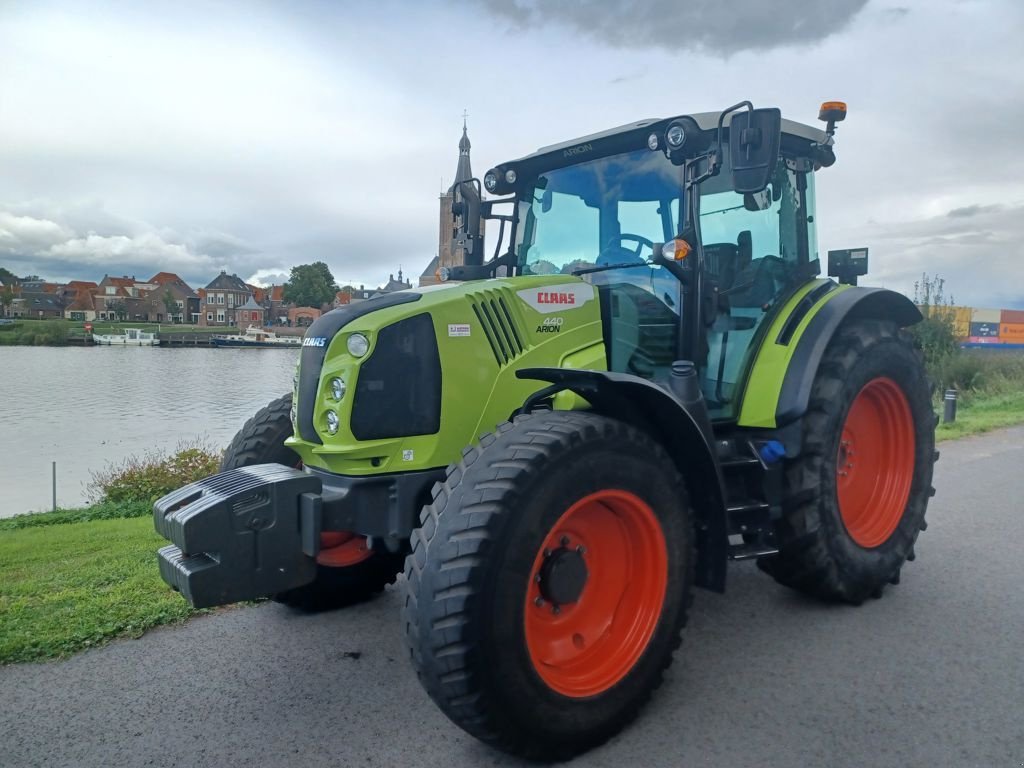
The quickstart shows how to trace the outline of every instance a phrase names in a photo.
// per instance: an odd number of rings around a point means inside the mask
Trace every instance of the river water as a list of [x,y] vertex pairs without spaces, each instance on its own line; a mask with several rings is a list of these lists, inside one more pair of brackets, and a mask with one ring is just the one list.
[[295,349],[142,348],[96,347],[82,348],[0,347],[0,517],[51,508],[52,498],[51,462],[57,462],[57,501],[60,506],[75,506],[85,502],[91,473],[145,452],[173,450],[182,441],[201,439],[222,450],[245,421],[269,401],[289,391],[298,354]]

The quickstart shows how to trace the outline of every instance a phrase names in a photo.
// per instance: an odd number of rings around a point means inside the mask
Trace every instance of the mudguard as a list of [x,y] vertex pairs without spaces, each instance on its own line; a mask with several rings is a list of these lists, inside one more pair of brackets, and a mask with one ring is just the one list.
[[723,593],[729,547],[722,476],[714,446],[702,430],[699,421],[680,400],[665,389],[645,379],[628,374],[591,370],[552,368],[527,368],[516,371],[517,378],[549,381],[553,386],[541,391],[546,397],[562,390],[572,391],[587,401],[595,411],[641,427],[659,439],[672,457],[686,480],[692,498],[696,521],[697,561],[695,571],[695,585]]
[[827,346],[844,321],[851,319],[872,318],[893,320],[901,327],[912,325],[921,319],[921,314],[911,301],[901,294],[886,289],[853,287],[836,283],[827,279],[818,279],[809,283],[793,294],[772,322],[750,369],[737,422],[738,426],[770,429],[781,428],[799,419],[806,411],[815,374]]

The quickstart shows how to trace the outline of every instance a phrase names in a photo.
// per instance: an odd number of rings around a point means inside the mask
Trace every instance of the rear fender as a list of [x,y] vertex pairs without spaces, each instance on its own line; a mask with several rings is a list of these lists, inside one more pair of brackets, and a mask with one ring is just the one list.
[[842,325],[848,320],[863,319],[891,320],[901,327],[913,325],[922,319],[921,313],[911,300],[901,294],[886,289],[853,287],[838,293],[821,307],[800,337],[784,376],[776,410],[776,424],[781,427],[802,417],[807,410],[814,378],[827,347]]
[[548,396],[563,390],[571,391],[588,401],[594,411],[632,424],[647,431],[662,443],[686,480],[694,504],[697,553],[695,581],[698,586],[720,592],[724,591],[728,549],[727,529],[722,478],[714,449],[685,405],[667,391],[645,379],[633,375],[602,371],[554,368],[530,368],[516,371],[520,379],[535,379],[550,382],[553,386],[543,391]]

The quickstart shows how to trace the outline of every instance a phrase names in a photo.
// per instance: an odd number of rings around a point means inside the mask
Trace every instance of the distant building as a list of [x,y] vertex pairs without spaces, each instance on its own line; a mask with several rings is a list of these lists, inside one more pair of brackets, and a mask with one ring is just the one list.
[[[459,144],[459,155],[456,174],[452,186],[439,197],[439,241],[437,253],[421,274],[418,282],[419,286],[433,285],[439,282],[436,274],[440,267],[460,266],[465,264],[465,255],[462,249],[452,249],[454,224],[452,217],[453,188],[456,184],[473,178],[470,157],[471,143],[468,137],[467,127],[464,119],[463,132]],[[480,242],[482,247],[485,222],[481,221]]]
[[250,299],[251,293],[248,285],[235,274],[229,275],[224,271],[208,284],[202,292],[202,302],[199,313],[199,325],[204,326],[237,326],[236,311]]
[[[197,324],[199,320],[200,302],[198,294],[175,273],[159,272],[147,282],[155,286],[151,294],[152,311],[150,318],[160,322],[180,324]],[[173,308],[168,306],[169,301],[173,302]]]
[[241,307],[236,308],[236,318],[239,328],[243,328],[251,325],[259,327],[263,325],[264,314],[265,310],[263,306],[256,301],[254,296],[251,293],[248,299]]

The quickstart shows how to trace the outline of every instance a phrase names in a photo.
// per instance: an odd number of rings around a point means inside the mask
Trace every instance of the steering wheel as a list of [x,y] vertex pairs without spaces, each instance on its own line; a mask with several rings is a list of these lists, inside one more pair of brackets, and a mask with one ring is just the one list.
[[[598,257],[596,264],[600,266],[619,263],[631,263],[635,260],[639,264],[645,264],[646,260],[640,256],[645,246],[653,250],[654,243],[649,238],[629,233],[623,233],[615,237],[611,238]],[[623,242],[632,241],[637,243],[636,248],[632,249],[624,247]]]

